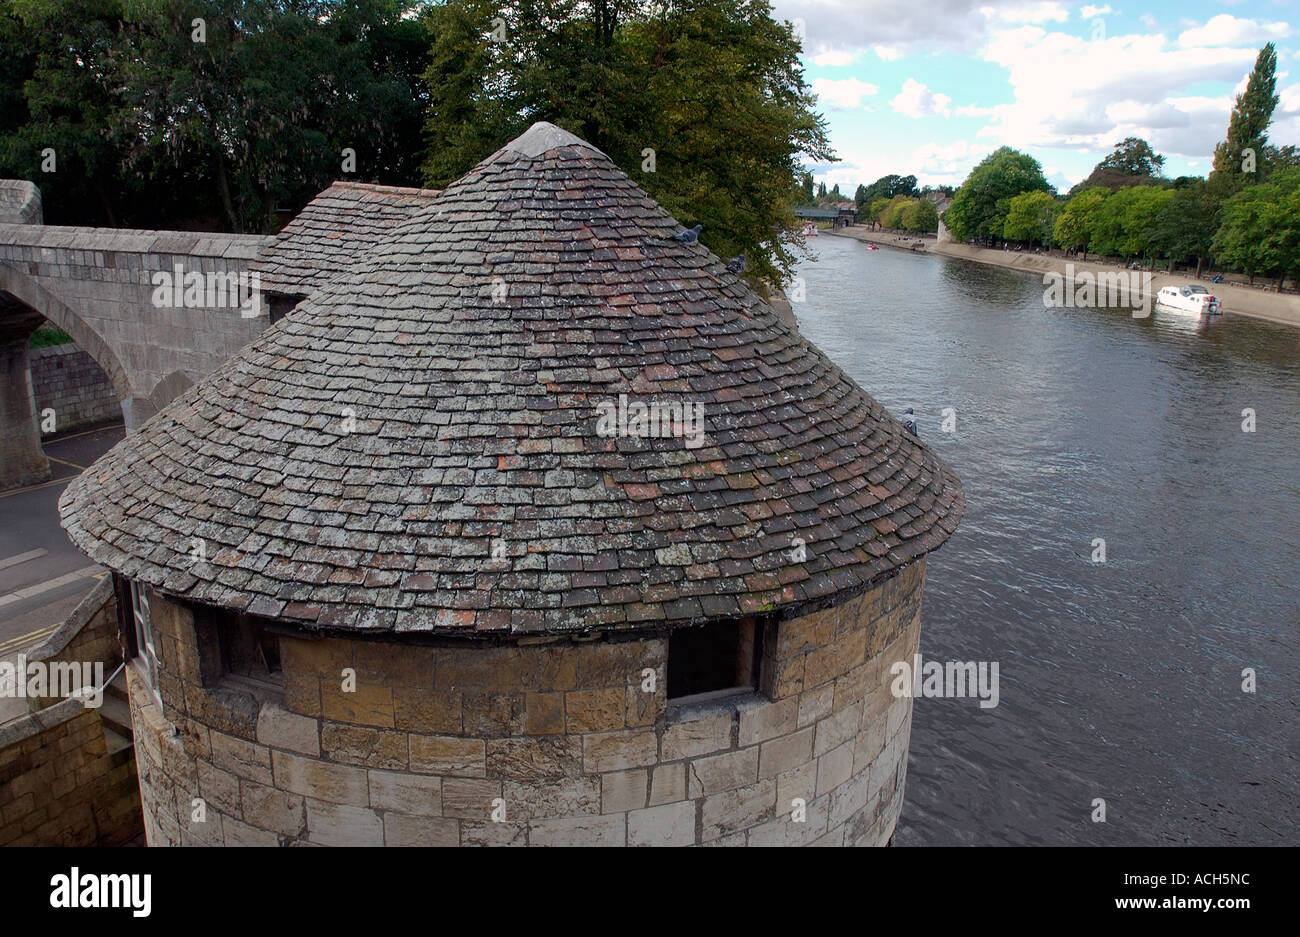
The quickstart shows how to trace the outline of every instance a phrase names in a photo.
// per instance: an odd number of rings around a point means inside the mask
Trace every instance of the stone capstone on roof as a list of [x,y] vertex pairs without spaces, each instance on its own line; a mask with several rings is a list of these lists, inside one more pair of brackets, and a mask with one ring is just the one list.
[[357,260],[438,195],[437,190],[393,187],[341,181],[334,183],[314,198],[281,232],[250,268],[260,275],[262,289],[306,297]]
[[[93,560],[172,595],[319,629],[443,634],[548,633],[671,627],[755,613],[789,613],[842,600],[939,547],[959,522],[964,498],[952,471],[704,247],[672,240],[682,227],[599,151],[545,126],[492,155],[388,233],[374,249],[76,478],[59,501],[65,528]],[[601,417],[629,403],[702,408],[698,436],[653,435],[634,422],[612,435]]]

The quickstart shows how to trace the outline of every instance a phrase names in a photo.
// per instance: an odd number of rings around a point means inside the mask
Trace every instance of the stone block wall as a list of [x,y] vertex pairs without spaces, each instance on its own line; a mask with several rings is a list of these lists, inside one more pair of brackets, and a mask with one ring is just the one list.
[[13,845],[77,846],[118,845],[136,837],[142,827],[134,755],[129,747],[110,754],[99,713],[74,698],[0,725],[0,846]]
[[[30,649],[26,654],[28,661],[41,661],[51,665],[58,662],[101,663],[105,680],[109,678],[122,663],[122,653],[118,630],[118,607],[112,577],[106,576],[98,581],[58,628],[40,644]],[[28,708],[33,711],[59,703],[61,697],[28,697]]]
[[[141,806],[133,749],[109,750],[101,711],[74,699],[28,697],[29,713],[0,726],[0,845],[116,845],[136,838],[142,830]],[[50,637],[27,654],[28,661],[102,662],[106,679],[122,660],[117,636],[116,599],[110,578],[102,579]]]
[[[56,419],[54,433],[62,433],[84,426],[122,418],[122,410],[116,393],[107,375],[89,354],[73,343],[34,349],[30,351],[31,380],[36,414],[39,423],[43,409],[54,409]],[[46,437],[53,433],[41,433]]]
[[[213,679],[203,615],[157,594],[150,600],[161,660],[160,703],[130,665],[130,694],[147,834],[150,844],[363,845],[872,845],[888,843],[902,807],[912,701],[892,698],[889,665],[912,657],[918,648],[924,561],[840,605],[765,626],[762,692],[705,703],[669,705],[665,697],[667,638],[527,641],[501,646],[416,645],[381,639],[280,637],[283,690],[228,677]],[[342,689],[348,672],[355,672],[355,691]],[[202,804],[203,822],[194,822],[196,800]]]

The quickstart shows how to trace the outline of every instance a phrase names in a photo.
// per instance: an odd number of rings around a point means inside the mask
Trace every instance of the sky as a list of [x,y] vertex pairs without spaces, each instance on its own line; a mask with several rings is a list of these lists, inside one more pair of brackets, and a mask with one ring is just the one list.
[[1124,137],[1141,136],[1166,158],[1165,175],[1207,175],[1215,144],[1224,138],[1235,95],[1243,90],[1261,45],[1271,40],[1278,49],[1278,104],[1268,136],[1274,145],[1300,144],[1300,28],[1300,0],[928,0],[772,0],[775,19],[792,21],[804,37],[806,77],[818,98],[839,163],[807,165],[816,178],[852,197],[856,187],[890,173],[917,175],[920,184],[960,185],[974,164],[1004,144],[1038,158],[1049,181],[1063,192],[1078,182]]

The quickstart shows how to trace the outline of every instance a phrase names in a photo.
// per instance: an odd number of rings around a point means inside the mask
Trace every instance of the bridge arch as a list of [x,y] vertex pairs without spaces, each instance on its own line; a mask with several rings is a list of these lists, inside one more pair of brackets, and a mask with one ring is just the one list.
[[74,310],[31,277],[5,264],[0,264],[0,292],[8,293],[34,311],[39,313],[66,333],[104,370],[121,402],[129,401],[135,395],[126,371],[110,345]]

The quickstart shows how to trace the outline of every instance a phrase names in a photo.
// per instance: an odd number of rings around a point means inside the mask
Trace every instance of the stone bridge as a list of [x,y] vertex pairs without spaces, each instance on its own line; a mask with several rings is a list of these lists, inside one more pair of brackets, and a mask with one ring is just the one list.
[[221,299],[221,306],[193,305],[180,293],[181,304],[156,305],[154,273],[200,273],[223,285],[225,274],[245,275],[260,251],[275,239],[262,236],[48,226],[42,225],[39,192],[31,183],[0,180],[0,489],[48,479],[50,469],[39,444],[39,415],[34,412],[29,374],[28,347],[31,333],[47,320],[71,336],[106,372],[118,396],[128,430],[135,428],[179,392],[205,375],[266,327],[269,315],[261,305],[253,317],[230,303],[227,294],[204,290],[202,300]]

